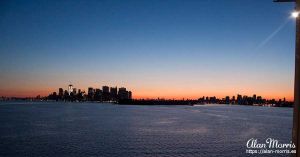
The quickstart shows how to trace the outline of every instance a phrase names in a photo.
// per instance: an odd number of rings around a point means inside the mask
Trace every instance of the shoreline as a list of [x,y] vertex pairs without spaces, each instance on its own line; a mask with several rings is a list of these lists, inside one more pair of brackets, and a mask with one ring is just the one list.
[[237,104],[214,103],[194,103],[198,101],[194,100],[189,100],[191,101],[184,100],[186,101],[180,100],[170,100],[172,101],[164,100],[159,101],[157,100],[135,100],[115,102],[94,101],[65,101],[45,100],[23,100],[17,99],[19,100],[1,100],[0,102],[47,102],[52,103],[50,102],[61,103],[86,103],[105,104],[118,105],[123,106],[121,105],[136,106],[207,106],[212,105],[216,106],[220,105],[229,106],[248,106],[263,107],[267,107],[286,108],[291,108],[294,106],[276,106],[273,104],[255,104],[251,105]]

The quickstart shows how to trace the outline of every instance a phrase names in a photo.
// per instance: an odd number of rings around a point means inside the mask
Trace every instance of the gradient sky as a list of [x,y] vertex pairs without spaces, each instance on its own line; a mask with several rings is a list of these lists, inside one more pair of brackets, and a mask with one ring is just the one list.
[[115,0],[95,1],[75,0],[57,1],[41,0],[37,1],[23,0],[1,0],[0,5],[0,96],[27,96],[46,95],[50,92],[57,91],[60,86],[66,89],[70,81],[77,88],[85,89],[90,86],[97,88],[103,85],[116,86],[124,86],[133,91],[133,97],[138,98],[197,98],[203,96],[221,96],[241,94],[250,95],[255,94],[270,98],[281,98],[285,97],[291,100],[293,95],[295,21],[289,17],[293,7],[293,3],[274,3],[270,0],[133,0]]

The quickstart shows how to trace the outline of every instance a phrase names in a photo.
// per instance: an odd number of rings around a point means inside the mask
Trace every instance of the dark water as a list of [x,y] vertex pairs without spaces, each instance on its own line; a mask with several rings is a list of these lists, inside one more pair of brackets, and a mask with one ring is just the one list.
[[108,104],[86,103],[35,103],[13,102],[2,102],[0,105],[0,156],[34,156],[38,157],[45,156],[70,156],[74,157],[81,156],[101,156],[106,157],[139,156],[173,156],[177,157],[202,156],[245,156],[246,143],[251,138],[256,138],[260,141],[270,137],[278,140],[283,143],[289,143],[291,138],[292,122],[292,109],[288,108],[280,108],[237,106],[214,105],[210,106],[196,106],[198,107],[187,106],[120,106]]

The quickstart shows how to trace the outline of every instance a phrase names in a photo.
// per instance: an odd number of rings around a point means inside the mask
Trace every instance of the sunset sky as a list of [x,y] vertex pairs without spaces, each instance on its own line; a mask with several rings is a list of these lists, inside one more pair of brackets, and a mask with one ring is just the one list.
[[0,5],[0,96],[26,96],[47,95],[61,87],[66,89],[70,81],[76,88],[87,90],[89,86],[98,88],[104,85],[126,87],[133,92],[133,98],[198,98],[204,96],[230,96],[238,94],[249,95],[256,94],[268,98],[286,98],[292,101],[293,93],[295,20],[289,17],[294,7],[292,3],[278,4],[268,0],[125,0],[86,1],[72,0],[61,1],[49,0],[31,1],[1,0]]

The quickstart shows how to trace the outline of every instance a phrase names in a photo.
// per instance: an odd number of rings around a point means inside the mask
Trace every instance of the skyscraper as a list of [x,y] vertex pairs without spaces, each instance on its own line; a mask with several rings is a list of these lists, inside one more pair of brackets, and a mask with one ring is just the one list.
[[110,90],[110,96],[112,101],[117,101],[117,97],[118,93],[117,87],[111,87]]
[[72,93],[73,91],[73,95],[76,95],[77,93],[77,89],[75,88],[74,87]]
[[110,97],[109,88],[108,86],[103,86],[102,89],[102,95],[103,101],[110,101]]
[[225,98],[225,104],[230,104],[230,98],[231,97],[227,96]]
[[59,88],[59,97],[62,98],[64,93],[63,88]]
[[129,98],[128,95],[128,90],[127,92],[126,88],[123,87],[119,88],[118,95],[118,96],[120,100],[128,99]]
[[253,96],[253,99],[255,99],[255,101],[257,97],[255,93]]
[[69,84],[68,89],[68,93],[70,96],[71,92],[73,92],[73,85],[71,84]]
[[103,86],[102,89],[103,93],[109,93],[109,87],[107,86]]
[[98,88],[95,89],[94,100],[97,101],[102,101],[102,91]]
[[243,101],[242,97],[243,96],[238,94],[237,97],[237,102],[238,104],[242,104],[242,99]]
[[91,87],[89,87],[88,90],[88,100],[91,101],[93,100],[94,96],[94,89]]
[[128,99],[132,99],[132,92],[130,90],[128,93]]

